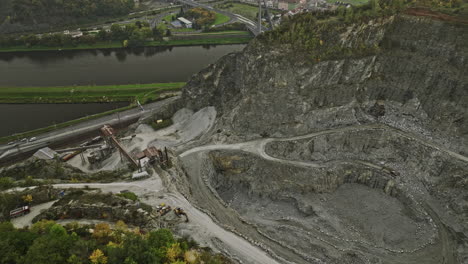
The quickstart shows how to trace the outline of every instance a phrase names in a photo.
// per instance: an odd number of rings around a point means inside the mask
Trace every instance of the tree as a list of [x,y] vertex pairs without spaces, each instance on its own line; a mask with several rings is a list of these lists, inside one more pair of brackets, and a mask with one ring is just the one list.
[[142,22],[140,21],[136,21],[135,24],[140,30],[142,27]]
[[32,34],[28,34],[21,37],[21,40],[25,46],[33,46],[37,45],[40,41],[40,40],[36,35]]
[[110,240],[110,237],[112,233],[112,231],[110,227],[107,223],[100,223],[95,225],[94,232],[92,236],[96,239],[103,244],[107,244]]
[[14,186],[14,183],[12,179],[8,177],[0,177],[0,190],[3,190],[11,188]]
[[10,222],[5,222],[0,224],[0,263],[23,263],[23,258],[31,245],[32,245],[34,241],[39,235],[31,232],[20,230],[16,230]]
[[168,247],[176,242],[170,230],[166,229],[158,229],[158,230],[150,232],[149,235],[148,241],[151,247],[158,248]]
[[182,253],[183,253],[179,243],[174,243],[167,249],[166,256],[168,260],[172,263],[176,261],[180,258],[182,257]]
[[31,232],[39,234],[43,234],[48,233],[51,227],[55,225],[55,222],[52,220],[48,220],[44,219],[40,221],[39,221],[32,225],[31,230]]
[[377,0],[371,0],[370,2],[372,11],[372,15],[375,16],[376,16],[380,13],[381,9],[380,4],[379,6],[379,1]]
[[124,221],[120,220],[118,220],[115,225],[115,228],[118,230],[123,231],[127,231],[128,227],[125,223]]
[[100,30],[97,35],[97,38],[100,40],[108,40],[110,38],[110,34],[107,34],[109,33],[105,30]]
[[138,47],[143,46],[146,39],[146,38],[145,34],[141,31],[139,30],[135,30],[137,31],[133,32],[129,39],[128,44],[129,47]]
[[110,29],[111,38],[114,40],[121,40],[121,41],[127,38],[127,36],[124,30],[121,26],[117,24],[113,24]]
[[352,22],[354,17],[354,14],[353,9],[354,8],[351,7],[347,8],[345,16],[345,22],[348,23]]
[[75,255],[71,255],[67,260],[67,263],[70,264],[82,264],[82,262],[80,258]]
[[339,6],[337,10],[337,14],[339,18],[344,19],[346,10],[344,6]]
[[95,249],[97,250],[94,250],[92,254],[91,254],[89,258],[91,262],[91,263],[96,264],[106,264],[108,260],[108,259],[100,249]]
[[152,33],[154,40],[161,40],[163,39],[164,31],[163,29],[159,27],[156,27],[152,29]]
[[26,195],[22,196],[22,198],[24,202],[29,204],[30,203],[33,201],[33,198],[31,194]]
[[50,229],[49,233],[38,238],[34,242],[27,252],[24,263],[27,264],[61,264],[66,263],[69,257],[69,253],[68,253],[72,246],[74,241],[66,232],[66,231],[61,225],[55,224]]
[[145,39],[149,39],[153,37],[153,31],[148,27],[144,27],[140,29],[140,31]]

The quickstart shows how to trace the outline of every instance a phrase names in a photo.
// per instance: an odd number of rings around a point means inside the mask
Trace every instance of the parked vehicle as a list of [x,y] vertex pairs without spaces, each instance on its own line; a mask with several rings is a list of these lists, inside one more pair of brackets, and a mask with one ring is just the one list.
[[37,138],[35,137],[31,137],[29,140],[29,142],[32,142],[37,140]]
[[24,138],[19,141],[24,143],[29,141],[28,140],[27,138],[26,138]]
[[20,207],[10,211],[10,218],[14,218],[17,217],[30,213],[30,207],[28,206],[23,206],[21,207]]

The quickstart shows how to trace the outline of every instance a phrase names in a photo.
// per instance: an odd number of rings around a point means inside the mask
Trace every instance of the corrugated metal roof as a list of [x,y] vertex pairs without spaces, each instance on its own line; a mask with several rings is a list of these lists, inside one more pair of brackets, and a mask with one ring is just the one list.
[[192,24],[192,22],[182,17],[180,17],[177,19],[185,24]]

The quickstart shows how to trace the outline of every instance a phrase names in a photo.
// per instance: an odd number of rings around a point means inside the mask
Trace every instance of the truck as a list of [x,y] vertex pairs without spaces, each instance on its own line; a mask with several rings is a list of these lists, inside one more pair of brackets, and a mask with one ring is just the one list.
[[23,206],[21,207],[20,207],[10,211],[10,218],[14,218],[17,217],[30,213],[30,207],[28,206]]

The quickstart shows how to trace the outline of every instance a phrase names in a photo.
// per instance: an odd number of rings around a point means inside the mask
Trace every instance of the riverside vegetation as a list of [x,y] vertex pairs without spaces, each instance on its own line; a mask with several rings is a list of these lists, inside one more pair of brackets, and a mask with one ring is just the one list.
[[[84,35],[78,38],[73,38],[71,35],[62,33],[44,34],[40,36],[33,34],[23,35],[19,37],[12,35],[0,35],[0,52],[40,50],[73,49],[119,48],[149,46],[197,45],[206,44],[235,44],[246,43],[252,38],[248,32],[237,32],[246,29],[237,25],[233,26],[227,26],[217,30],[218,34],[223,34],[230,35],[223,38],[210,37],[213,30],[205,26],[207,34],[201,33],[196,35],[201,38],[191,39],[170,39],[163,40],[164,37],[169,37],[172,35],[171,30],[166,27],[161,25],[152,29],[147,22],[136,21],[134,24],[121,25],[117,24],[113,24],[109,31],[102,29],[92,33],[84,32]],[[217,22],[215,18],[212,22]]]
[[178,91],[186,83],[182,82],[177,82],[173,83],[159,83],[143,84],[121,85],[101,85],[97,86],[93,85],[85,86],[44,87],[0,87],[0,103],[71,103],[114,102],[128,102],[132,103],[138,101],[142,104],[157,100],[162,93]]

